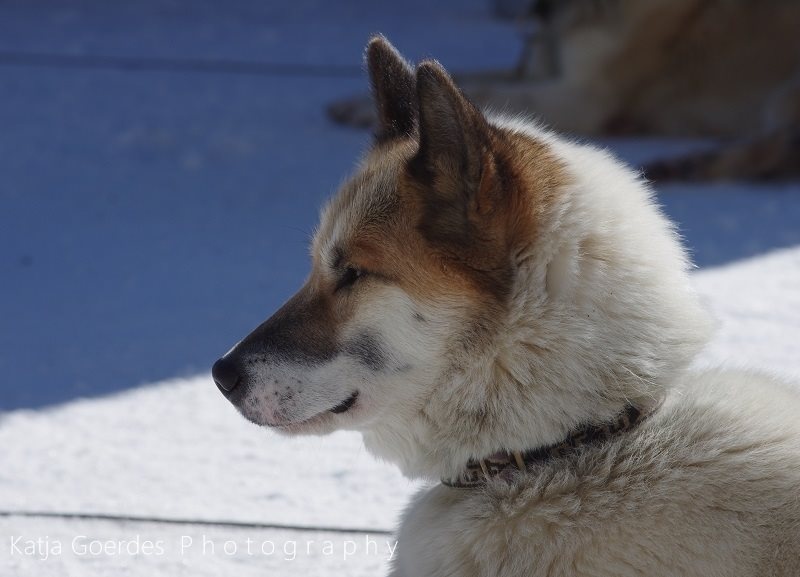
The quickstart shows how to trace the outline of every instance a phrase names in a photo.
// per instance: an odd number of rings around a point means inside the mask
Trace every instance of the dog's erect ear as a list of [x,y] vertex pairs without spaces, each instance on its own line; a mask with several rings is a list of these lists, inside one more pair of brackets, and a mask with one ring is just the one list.
[[378,116],[378,126],[375,137],[379,142],[412,134],[414,130],[417,114],[416,107],[415,80],[414,71],[392,45],[382,35],[375,35],[368,44],[366,51],[366,59]]
[[484,116],[462,93],[441,65],[434,61],[424,61],[417,69],[417,89],[420,141],[419,152],[413,162],[420,174],[436,181],[439,189],[455,186],[467,197],[472,196],[479,185],[489,147],[489,126]]
[[461,92],[441,65],[434,61],[425,61],[418,66],[416,79],[419,121],[419,151],[409,165],[410,173],[430,190],[428,201],[431,216],[436,222],[433,226],[439,233],[460,236],[470,234],[469,221],[494,210],[493,204],[497,199],[497,174],[492,153],[490,128],[485,117]]

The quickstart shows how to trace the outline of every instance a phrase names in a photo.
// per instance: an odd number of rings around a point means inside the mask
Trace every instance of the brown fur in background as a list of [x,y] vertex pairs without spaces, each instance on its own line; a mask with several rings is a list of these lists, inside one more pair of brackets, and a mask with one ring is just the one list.
[[[466,93],[480,106],[537,116],[557,130],[586,135],[646,135],[713,138],[721,144],[711,152],[654,163],[645,170],[653,179],[779,178],[800,175],[800,1],[790,0],[540,0],[531,3],[531,16],[538,19],[538,33],[529,39],[517,72],[506,76],[490,73],[459,77]],[[374,121],[368,101],[358,99],[333,104],[328,111],[334,120],[363,126]]]

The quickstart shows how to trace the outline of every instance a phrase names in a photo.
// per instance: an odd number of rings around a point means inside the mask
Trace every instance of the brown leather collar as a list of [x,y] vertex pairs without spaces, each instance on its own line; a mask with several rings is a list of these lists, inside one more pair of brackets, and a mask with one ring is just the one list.
[[440,480],[445,486],[457,488],[469,488],[483,485],[488,479],[498,476],[509,479],[518,471],[526,472],[534,465],[565,456],[584,446],[601,443],[616,435],[631,430],[656,411],[658,404],[646,412],[642,409],[629,404],[619,415],[609,422],[597,425],[586,425],[576,430],[559,443],[525,451],[500,451],[482,459],[470,459],[465,468],[456,478]]

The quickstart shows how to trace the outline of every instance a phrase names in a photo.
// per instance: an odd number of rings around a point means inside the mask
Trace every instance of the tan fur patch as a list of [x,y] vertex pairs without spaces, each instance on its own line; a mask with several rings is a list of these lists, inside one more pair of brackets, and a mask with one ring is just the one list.
[[411,139],[380,144],[367,156],[360,172],[346,184],[328,208],[315,243],[315,271],[313,277],[326,278],[324,251],[339,250],[349,265],[366,271],[365,285],[372,280],[396,284],[415,299],[425,302],[453,296],[496,313],[510,289],[517,255],[536,243],[540,219],[544,218],[558,198],[558,191],[568,180],[566,170],[544,143],[529,136],[494,128],[491,154],[487,156],[476,204],[472,209],[475,228],[479,234],[456,246],[431,240],[420,230],[430,190],[407,172],[405,166],[416,151]]

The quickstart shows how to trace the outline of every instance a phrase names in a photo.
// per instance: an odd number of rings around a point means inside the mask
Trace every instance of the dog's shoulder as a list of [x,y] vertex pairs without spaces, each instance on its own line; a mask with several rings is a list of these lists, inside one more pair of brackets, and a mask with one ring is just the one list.
[[[439,575],[440,562],[462,565],[464,575],[495,574],[567,575],[576,564],[608,570],[622,559],[634,560],[644,552],[660,559],[638,560],[651,567],[660,566],[664,575],[703,574],[696,560],[704,558],[709,574],[719,574],[719,567],[730,567],[730,575],[751,575],[763,560],[759,547],[772,550],[800,545],[800,505],[793,496],[800,481],[800,472],[795,465],[800,459],[800,389],[768,376],[746,371],[712,370],[689,373],[669,394],[660,409],[637,428],[602,446],[591,448],[572,457],[544,464],[509,482],[497,478],[480,489],[456,489],[438,485],[420,491],[406,512],[399,539],[405,550],[398,562],[413,574]],[[744,516],[759,522],[748,525],[736,521]],[[518,573],[506,572],[504,563],[513,563]],[[683,567],[681,559],[693,558],[694,565]]]

